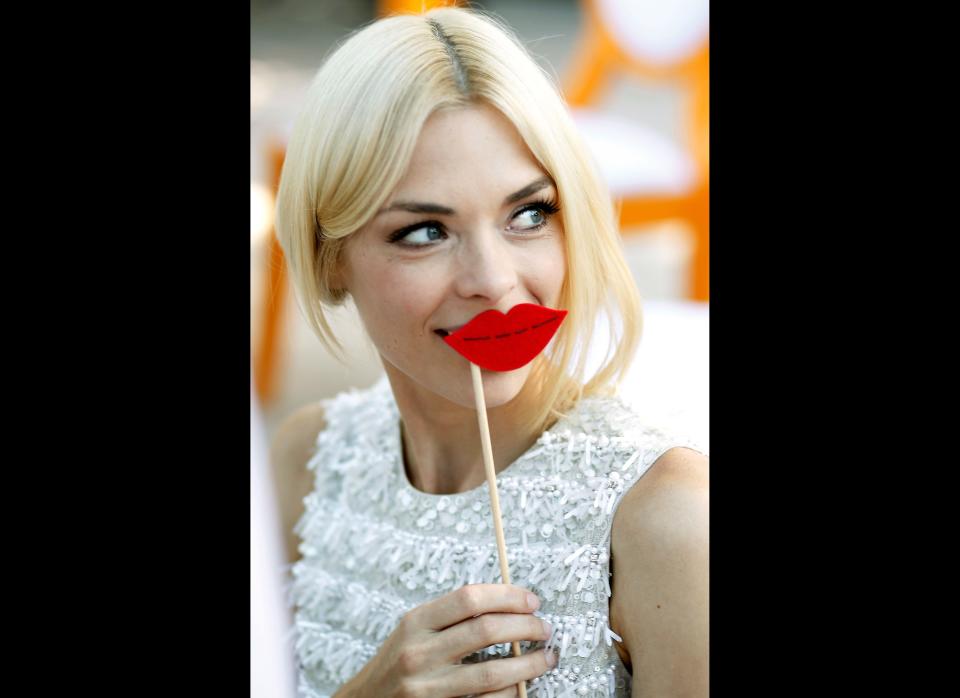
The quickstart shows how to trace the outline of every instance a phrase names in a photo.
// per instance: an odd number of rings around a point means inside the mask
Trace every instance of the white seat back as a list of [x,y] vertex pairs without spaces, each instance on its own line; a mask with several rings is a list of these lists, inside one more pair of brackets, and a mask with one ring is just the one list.
[[615,39],[626,52],[639,61],[659,66],[673,65],[687,59],[707,41],[709,33],[709,0],[594,0],[602,20]]

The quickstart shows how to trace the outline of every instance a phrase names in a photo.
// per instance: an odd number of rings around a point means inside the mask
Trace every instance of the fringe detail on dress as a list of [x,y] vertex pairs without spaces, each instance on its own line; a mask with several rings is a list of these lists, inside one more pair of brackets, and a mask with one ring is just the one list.
[[587,614],[569,615],[561,615],[548,613],[538,614],[553,625],[553,631],[550,638],[543,646],[547,649],[552,649],[557,652],[561,661],[575,657],[584,658],[591,657],[599,649],[603,648],[602,642],[608,647],[612,646],[612,638],[623,641],[618,635],[610,629],[607,615],[588,610]]
[[308,674],[304,671],[300,671],[298,680],[297,693],[298,698],[332,698],[331,694],[319,692],[311,685],[311,681]]
[[[300,521],[305,541],[299,548],[305,557],[293,566],[293,574],[296,579],[305,578],[295,586],[294,595],[299,596],[301,605],[309,606],[313,591],[309,578],[313,567],[321,566],[328,570],[340,568],[343,573],[365,579],[382,580],[377,590],[387,589],[406,594],[418,590],[431,597],[474,583],[498,583],[502,582],[495,540],[479,543],[464,542],[456,538],[421,535],[398,529],[391,525],[334,506],[332,511],[317,507]],[[609,555],[602,545],[578,545],[561,539],[555,547],[543,542],[528,543],[526,550],[517,540],[508,542],[508,559],[512,583],[535,590],[548,600],[572,587],[579,593],[607,594],[604,583]],[[332,516],[337,522],[336,526],[328,525]]]
[[309,621],[298,617],[295,621],[298,633],[295,648],[303,669],[320,676],[337,685],[342,685],[355,676],[376,654],[377,647],[369,643],[356,639],[349,633],[336,630],[326,623]]
[[[408,610],[466,584],[502,582],[486,486],[458,495],[439,497],[415,491],[405,479],[399,445],[398,412],[386,378],[371,390],[347,392],[325,402],[327,425],[307,466],[314,474],[315,490],[304,499],[305,511],[294,530],[301,536],[302,559],[293,566],[289,594],[297,607],[295,648],[301,663],[301,696],[321,698],[359,673]],[[528,684],[530,698],[612,697],[629,695],[630,680],[612,647],[623,640],[609,627],[609,538],[612,519],[623,496],[668,446],[690,443],[643,425],[623,402],[585,398],[574,412],[539,437],[537,444],[497,477],[512,583],[535,592],[544,601],[537,615],[554,624],[554,635],[545,643],[559,658],[557,667]],[[464,664],[511,655],[509,642],[479,650],[463,659]],[[541,643],[522,642],[525,653]]]
[[559,666],[539,677],[527,682],[528,697],[533,698],[579,698],[583,696],[590,698],[614,698],[627,695],[628,687],[626,679],[617,677],[615,664],[605,666],[595,665],[591,668],[588,663],[582,670],[578,665],[579,671],[560,671]]
[[394,595],[369,589],[359,582],[349,582],[342,578],[331,574],[319,567],[313,566],[303,571],[298,577],[294,585],[294,593],[300,601],[300,614],[307,619],[332,624],[360,635],[378,645],[384,641],[394,629],[402,616],[413,607]]

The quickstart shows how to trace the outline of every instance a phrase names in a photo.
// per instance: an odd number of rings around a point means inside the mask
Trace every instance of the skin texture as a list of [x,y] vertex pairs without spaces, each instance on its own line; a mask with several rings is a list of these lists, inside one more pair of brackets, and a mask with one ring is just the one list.
[[669,696],[679,698],[703,698],[708,695],[709,473],[708,458],[686,448],[674,448],[662,455],[629,491],[619,505],[612,524],[611,545],[613,570],[610,615],[611,628],[623,637],[623,648],[615,644],[625,664],[633,673],[633,696]]
[[[368,333],[381,357],[400,410],[407,475],[416,488],[435,494],[463,492],[483,484],[485,479],[469,362],[434,333],[435,328],[456,328],[488,308],[505,312],[521,302],[557,307],[566,270],[561,217],[538,209],[519,212],[525,205],[545,198],[557,203],[558,194],[551,181],[549,187],[515,202],[504,203],[505,198],[546,175],[510,122],[489,106],[479,105],[436,112],[425,123],[407,172],[384,208],[400,201],[431,202],[454,210],[454,215],[392,211],[379,214],[347,239],[338,283],[350,292]],[[525,387],[531,364],[510,372],[481,371],[495,462],[501,471],[532,446],[539,434],[519,431],[516,418],[535,397]],[[429,245],[414,249],[387,241],[391,234],[410,225],[431,221],[442,225],[412,231],[405,242]]]

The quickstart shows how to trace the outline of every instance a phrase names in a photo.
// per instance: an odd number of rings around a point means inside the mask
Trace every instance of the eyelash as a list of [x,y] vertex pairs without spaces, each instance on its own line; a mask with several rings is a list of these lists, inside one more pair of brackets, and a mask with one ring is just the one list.
[[[523,233],[532,233],[539,230],[549,223],[551,217],[560,211],[557,201],[543,199],[526,204],[514,214],[513,219],[529,210],[539,210],[543,213],[545,220],[535,227],[526,229]],[[445,227],[438,221],[431,220],[414,224],[403,228],[391,234],[388,238],[388,242],[413,249],[424,248],[432,246],[437,243],[421,244],[413,244],[400,242],[404,237],[422,228],[433,227],[442,231]]]

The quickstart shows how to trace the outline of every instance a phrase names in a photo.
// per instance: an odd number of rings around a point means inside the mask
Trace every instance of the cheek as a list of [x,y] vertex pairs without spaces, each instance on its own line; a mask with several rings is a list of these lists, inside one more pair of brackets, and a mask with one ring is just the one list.
[[553,262],[551,278],[558,292],[564,281],[566,274],[566,258],[564,246],[562,240],[558,239],[556,243],[554,254],[552,257]]
[[549,244],[544,246],[539,252],[537,258],[533,260],[535,264],[537,289],[543,303],[549,307],[556,307],[559,302],[560,293],[566,274],[566,263],[565,252],[562,239],[556,237],[549,240]]
[[422,266],[394,263],[382,266],[378,271],[375,283],[377,288],[374,300],[377,307],[376,314],[379,319],[378,323],[386,327],[397,328],[409,332],[411,327],[415,331],[421,331],[442,301],[443,285],[442,280]]

